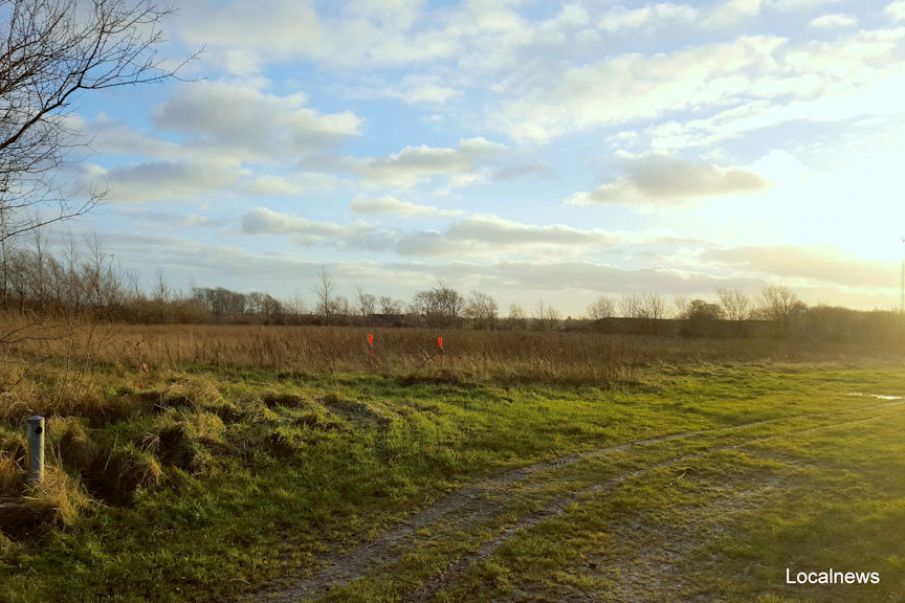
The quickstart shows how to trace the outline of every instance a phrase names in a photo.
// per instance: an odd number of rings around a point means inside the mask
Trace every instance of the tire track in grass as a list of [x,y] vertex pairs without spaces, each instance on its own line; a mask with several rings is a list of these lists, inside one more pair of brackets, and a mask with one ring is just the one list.
[[[365,575],[370,569],[396,559],[395,548],[415,536],[418,531],[438,522],[451,513],[473,506],[477,507],[472,513],[475,518],[491,513],[495,510],[495,504],[486,499],[487,495],[541,473],[570,466],[581,461],[597,459],[613,454],[700,436],[735,432],[770,424],[826,415],[826,413],[795,415],[728,426],[680,432],[630,441],[556,458],[515,469],[444,496],[430,507],[405,520],[398,526],[373,541],[359,545],[349,552],[329,556],[323,566],[308,577],[287,588],[256,593],[251,596],[253,600],[277,603],[301,601],[324,595],[330,590],[343,586]],[[634,476],[636,472],[619,476],[581,491],[542,510],[528,515],[492,540],[485,543],[477,550],[453,563],[441,576],[456,575],[462,563],[466,567],[487,557],[513,535],[550,517],[560,514],[576,499],[622,482]],[[424,600],[451,582],[434,577],[426,582],[414,600]],[[853,409],[862,412],[905,403],[904,401]],[[709,450],[665,462],[670,464],[715,451]],[[650,471],[665,465],[659,462],[638,471]]]
[[566,467],[584,460],[594,459],[640,447],[650,446],[712,433],[730,432],[776,422],[783,419],[772,419],[718,428],[683,432],[630,441],[592,450],[556,458],[509,471],[499,476],[485,480],[477,485],[457,491],[445,496],[429,508],[405,520],[396,528],[371,542],[360,545],[345,555],[334,555],[325,567],[287,590],[257,594],[256,600],[278,603],[303,600],[321,591],[342,586],[363,575],[369,568],[392,559],[391,550],[423,528],[430,526],[448,515],[482,499],[486,495],[545,471]]
[[[445,588],[460,580],[472,566],[491,557],[502,546],[519,533],[529,530],[544,521],[561,515],[574,505],[586,499],[614,489],[631,480],[649,473],[713,454],[730,450],[740,449],[758,443],[771,441],[796,435],[801,435],[841,426],[869,422],[884,418],[882,414],[877,416],[843,421],[838,421],[792,432],[753,439],[731,445],[717,446],[652,464],[639,469],[626,472],[561,498],[544,508],[528,514],[470,553],[456,560],[441,573],[424,582],[420,589],[411,595],[403,598],[404,601],[419,602],[428,601]],[[873,409],[903,404],[903,401],[890,404],[879,405]]]

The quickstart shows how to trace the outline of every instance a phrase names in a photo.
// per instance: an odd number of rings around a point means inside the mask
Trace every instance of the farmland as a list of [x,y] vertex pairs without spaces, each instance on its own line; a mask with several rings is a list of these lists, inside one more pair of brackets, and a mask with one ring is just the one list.
[[[62,323],[40,329],[54,337],[28,339],[10,348],[3,366],[3,399],[0,403],[0,530],[0,600],[384,600],[661,600],[866,601],[899,600],[905,593],[905,545],[898,536],[905,517],[904,371],[899,349],[801,341],[661,338],[590,334],[455,331],[444,332],[444,356],[434,354],[436,330],[377,330],[375,351],[369,353],[363,328],[216,326],[130,326]],[[21,420],[34,412],[48,417],[48,477],[42,489],[27,492],[23,484]],[[786,572],[829,570],[879,572],[879,585],[786,585]]]

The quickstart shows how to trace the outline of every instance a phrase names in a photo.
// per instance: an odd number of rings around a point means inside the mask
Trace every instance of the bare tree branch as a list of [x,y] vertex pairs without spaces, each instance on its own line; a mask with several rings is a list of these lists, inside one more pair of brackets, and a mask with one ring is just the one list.
[[0,0],[0,244],[12,237],[87,213],[104,197],[104,191],[90,191],[78,201],[71,200],[58,178],[67,151],[78,144],[78,135],[66,124],[73,102],[88,91],[163,81],[174,76],[180,66],[167,67],[158,50],[164,39],[159,25],[173,12],[170,8],[160,7],[152,0]]

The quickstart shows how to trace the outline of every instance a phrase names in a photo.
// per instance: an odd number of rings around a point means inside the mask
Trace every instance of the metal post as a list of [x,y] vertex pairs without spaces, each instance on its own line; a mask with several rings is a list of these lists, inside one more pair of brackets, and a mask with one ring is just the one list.
[[41,416],[32,416],[25,419],[28,445],[28,463],[27,480],[29,485],[38,485],[42,483],[44,476],[45,448],[45,419]]

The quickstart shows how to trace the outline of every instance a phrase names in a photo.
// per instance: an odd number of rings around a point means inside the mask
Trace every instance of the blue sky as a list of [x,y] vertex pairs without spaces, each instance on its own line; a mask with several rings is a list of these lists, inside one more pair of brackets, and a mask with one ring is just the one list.
[[530,309],[541,299],[577,316],[598,296],[643,291],[711,298],[717,286],[755,292],[767,283],[787,284],[808,302],[889,308],[898,302],[898,269],[905,232],[902,176],[905,75],[905,1],[801,0],[736,0],[695,3],[614,2],[353,0],[346,2],[200,0],[180,3],[167,25],[166,55],[175,61],[199,48],[205,51],[180,73],[185,80],[82,97],[71,122],[91,140],[91,151],[71,166],[79,181],[108,188],[107,203],[68,228],[78,235],[94,232],[125,267],[138,270],[148,283],[159,266],[176,286],[215,285],[311,298],[314,275],[325,266],[349,296],[355,287],[404,299],[442,279],[464,292],[477,288]]

